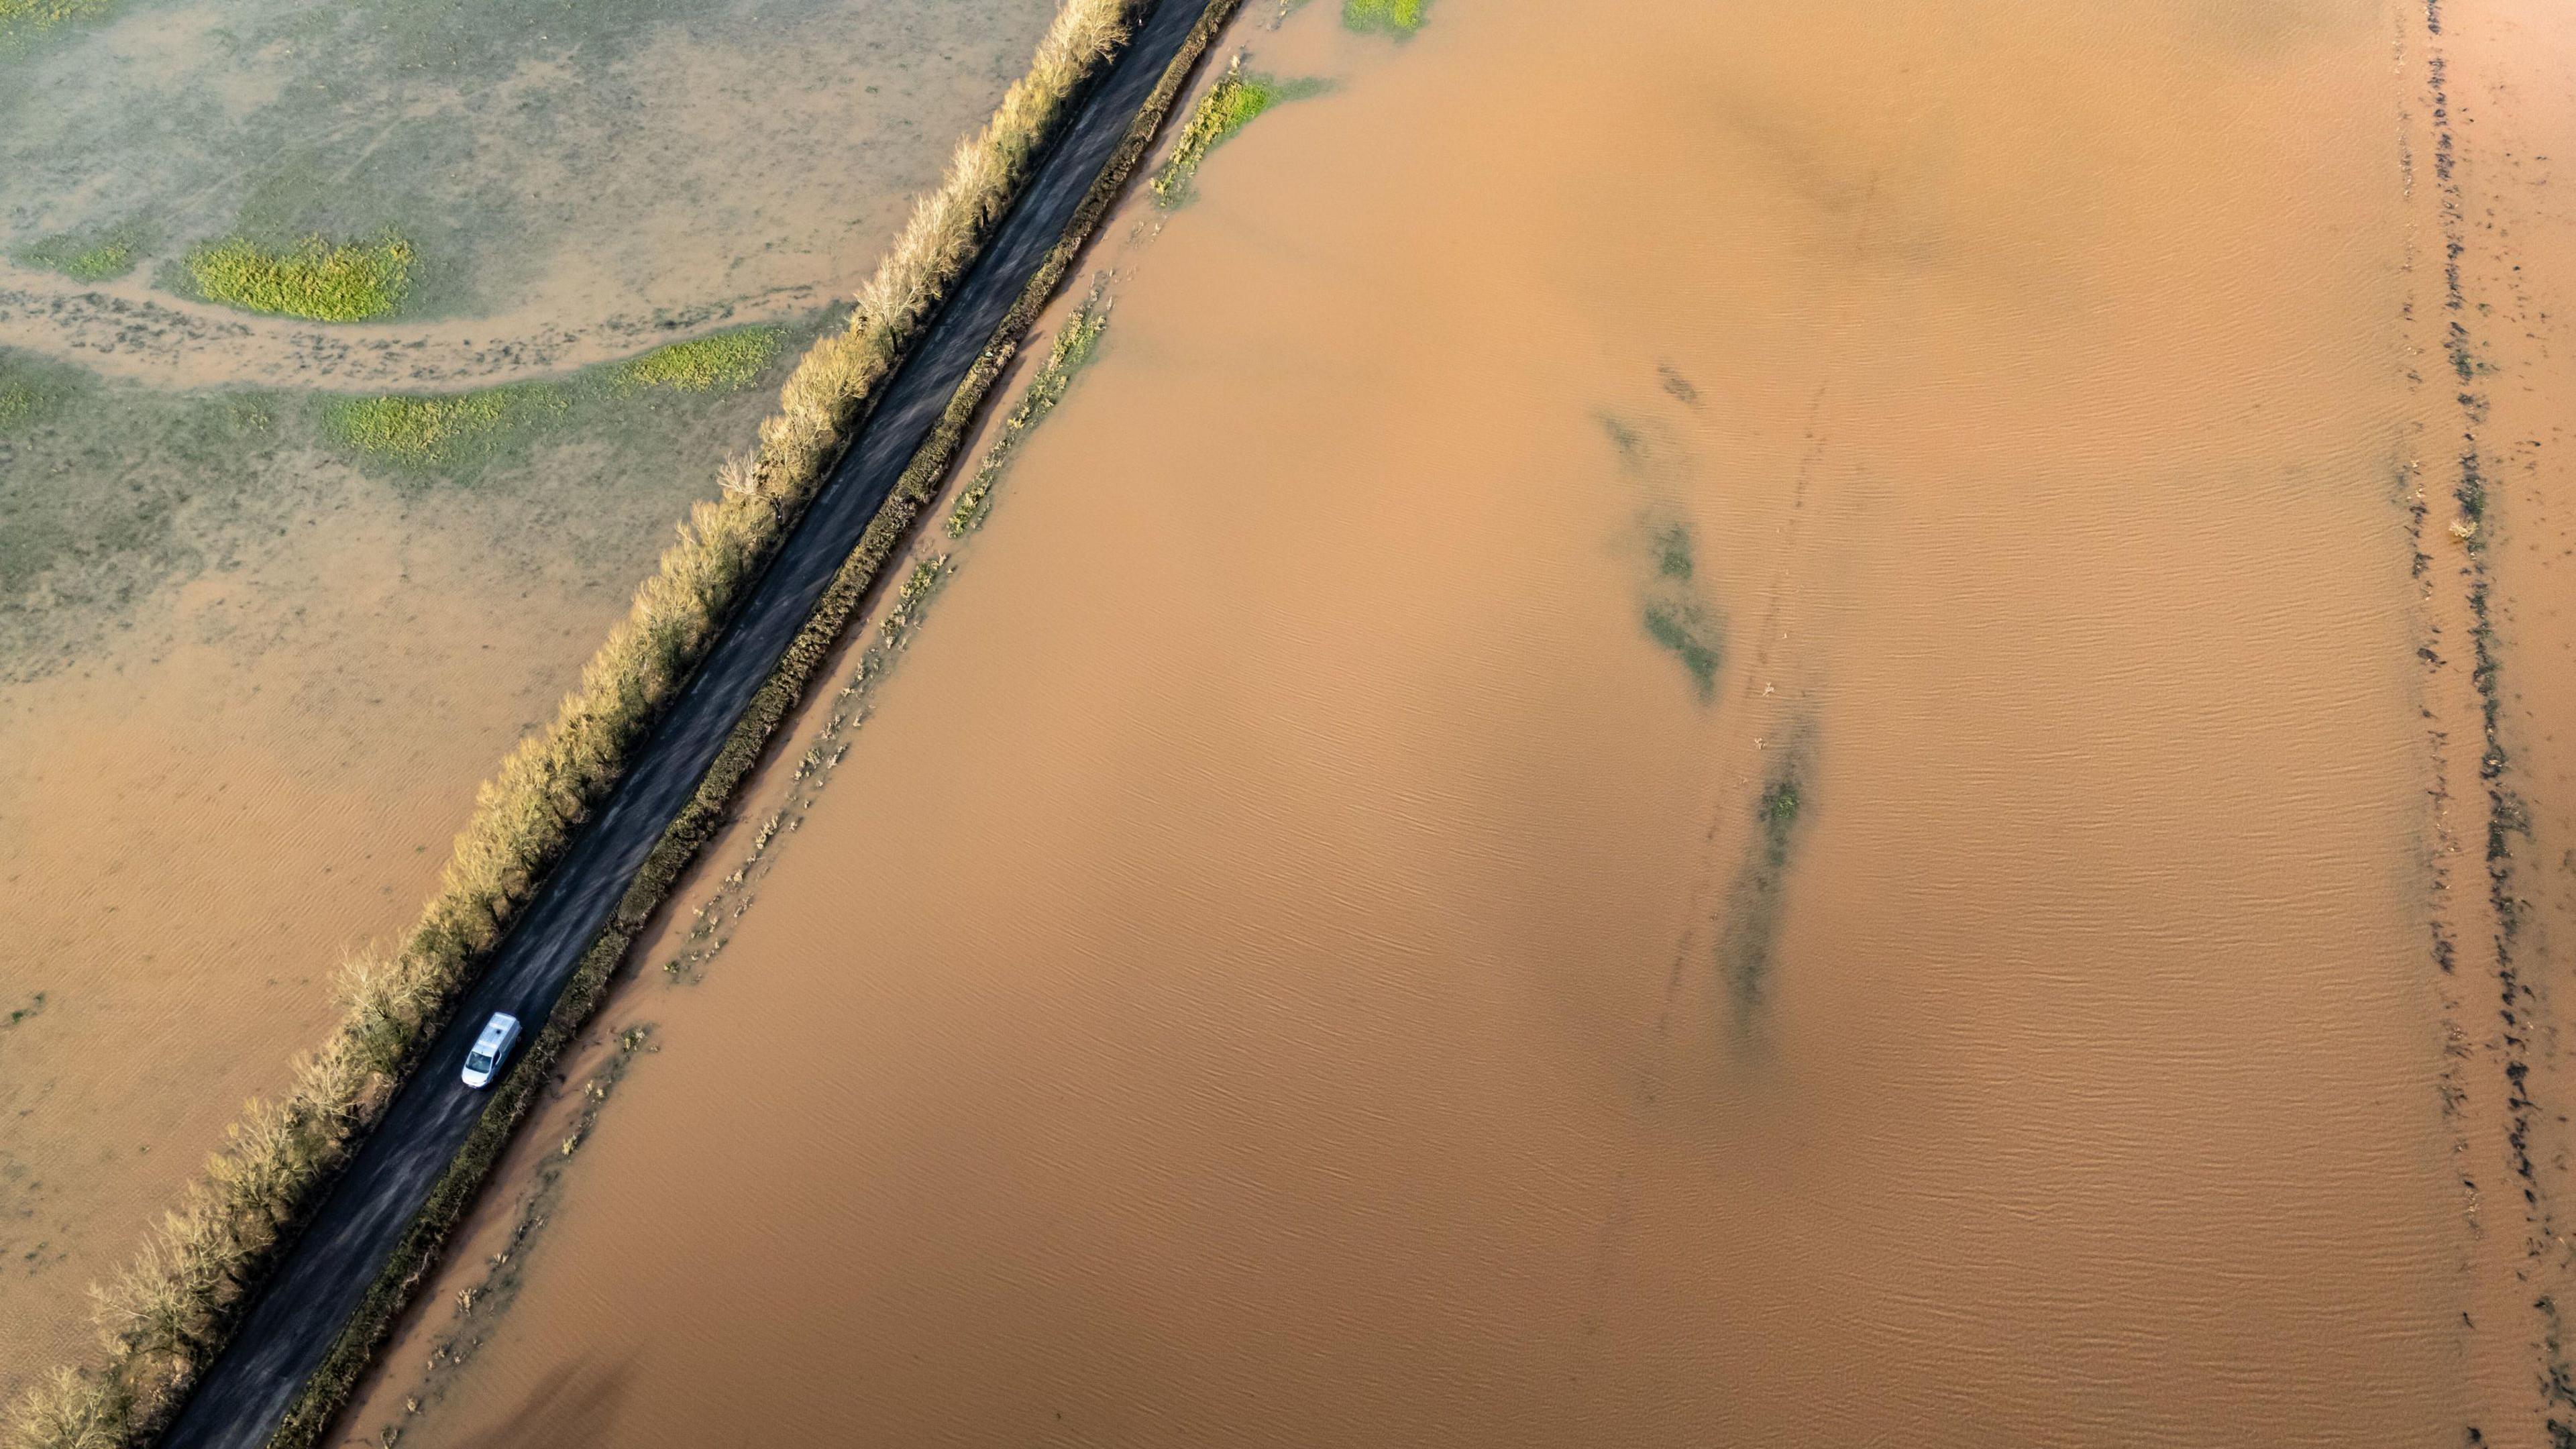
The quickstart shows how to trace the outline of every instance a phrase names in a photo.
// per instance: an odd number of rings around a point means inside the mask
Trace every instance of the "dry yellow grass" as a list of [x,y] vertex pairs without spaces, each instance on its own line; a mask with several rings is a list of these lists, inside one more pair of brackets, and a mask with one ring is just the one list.
[[620,778],[633,748],[706,651],[745,582],[807,501],[865,398],[882,380],[1002,216],[1073,91],[1124,38],[1130,0],[1066,0],[1025,76],[1014,84],[987,125],[959,147],[941,188],[921,199],[906,229],[865,287],[847,328],[816,343],[782,389],[780,412],[762,424],[758,451],[729,467],[721,497],[698,504],[546,730],[523,741],[484,785],[434,894],[399,947],[351,959],[338,974],[345,1018],[319,1049],[293,1062],[291,1084],[278,1099],[249,1102],[226,1143],[115,1281],[94,1288],[101,1353],[87,1364],[53,1372],[13,1404],[5,1431],[10,1449],[120,1449],[150,1439],[221,1347],[232,1316],[324,1179],[373,1120],[575,830]]

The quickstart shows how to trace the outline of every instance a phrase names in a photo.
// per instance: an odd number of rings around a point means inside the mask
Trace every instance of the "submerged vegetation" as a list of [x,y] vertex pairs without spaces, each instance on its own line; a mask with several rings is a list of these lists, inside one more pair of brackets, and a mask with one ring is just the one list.
[[1311,80],[1287,80],[1242,70],[1240,55],[1203,97],[1150,185],[1158,204],[1169,209],[1191,199],[1195,174],[1207,155],[1275,104],[1320,93],[1325,83]]
[[[575,833],[622,775],[634,750],[706,652],[746,583],[801,510],[863,409],[1007,211],[1085,78],[1124,41],[1126,0],[1066,0],[1031,64],[981,131],[959,147],[941,187],[923,198],[844,328],[817,341],[788,380],[754,454],[729,468],[724,496],[698,504],[549,727],[526,738],[484,785],[434,894],[409,934],[389,949],[360,954],[339,973],[344,1019],[319,1049],[296,1060],[287,1092],[253,1104],[137,1257],[98,1297],[101,1356],[81,1370],[56,1370],[12,1406],[7,1441],[14,1449],[99,1449],[143,1443],[161,1428],[232,1333],[242,1307],[357,1139],[371,1124]],[[665,837],[544,1028],[500,1084],[490,1107],[347,1332],[279,1430],[282,1442],[311,1442],[352,1383],[571,1036],[596,1002],[633,932],[716,823],[737,783],[919,505],[879,520],[687,809]],[[389,311],[409,273],[409,246],[390,240],[380,248],[311,248],[282,260],[241,242],[204,250],[200,285],[346,317]],[[1000,363],[990,355],[961,393],[974,392],[934,438],[952,452]],[[1213,0],[1184,62],[1195,58],[1230,5]],[[1138,124],[1157,123],[1178,82],[1177,65]],[[1077,223],[1085,233],[1105,212],[1110,194],[1096,191]],[[1071,259],[1068,243],[1040,271],[1050,291]],[[1142,144],[1132,132],[1120,164],[1131,167]],[[1025,326],[1035,306],[1025,300],[1007,325]]]
[[1686,515],[1672,499],[1693,474],[1687,453],[1651,423],[1635,423],[1604,413],[1598,419],[1613,449],[1620,472],[1647,491],[1649,500],[1639,519],[1647,572],[1638,603],[1640,623],[1649,640],[1680,663],[1701,703],[1713,703],[1724,660],[1725,621],[1722,612],[1706,598],[1700,578],[1696,537]]
[[67,233],[44,237],[17,254],[19,260],[28,265],[44,268],[83,282],[100,282],[123,276],[134,268],[142,249],[143,238],[138,228],[126,224],[92,234]]
[[1648,542],[1653,569],[1641,606],[1641,622],[1648,637],[1680,662],[1702,704],[1713,702],[1723,659],[1723,623],[1714,610],[1699,597],[1695,582],[1697,572],[1693,534],[1688,524],[1677,518],[1663,517],[1647,521]]
[[187,275],[205,298],[254,311],[326,321],[364,321],[394,314],[410,289],[416,256],[410,241],[390,234],[377,242],[334,244],[312,235],[291,251],[270,251],[243,237],[229,238],[191,250],[184,263]]
[[1063,400],[1075,377],[1094,356],[1107,327],[1110,305],[1105,274],[1067,317],[1055,337],[1046,360],[1035,373],[1020,401],[1004,419],[973,475],[961,492],[944,525],[949,537],[960,538],[982,525],[990,511],[993,491],[1015,457],[1022,440]]
[[1737,1031],[1748,1036],[1756,1029],[1772,969],[1789,866],[1807,807],[1811,749],[1809,732],[1803,727],[1786,743],[1765,750],[1770,765],[1753,806],[1750,836],[1744,861],[1729,892],[1716,940],[1716,964],[1731,999]]
[[633,388],[658,388],[688,392],[732,391],[748,385],[776,358],[785,340],[785,332],[769,325],[738,328],[652,350],[616,368],[618,382]]
[[1388,33],[1403,37],[1417,32],[1426,22],[1429,0],[1343,0],[1343,21],[1345,26],[1355,31]]

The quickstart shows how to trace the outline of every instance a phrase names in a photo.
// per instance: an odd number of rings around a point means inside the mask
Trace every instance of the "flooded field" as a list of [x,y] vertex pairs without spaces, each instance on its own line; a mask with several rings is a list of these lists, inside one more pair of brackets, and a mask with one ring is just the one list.
[[[1021,451],[982,531],[941,549],[941,593],[857,736],[826,735],[830,789],[771,779],[759,803],[800,802],[735,887],[709,883],[722,952],[675,927],[606,1027],[657,1026],[611,1107],[523,1149],[562,1168],[534,1210],[503,1193],[346,1431],[350,1443],[679,1445],[759,1433],[929,1443],[2546,1444],[2576,1413],[2557,1333],[2565,1097],[2551,989],[2576,906],[2559,698],[2568,638],[2550,325],[2576,236],[2537,199],[2576,78],[2572,27],[2521,0],[2262,4],[1638,5],[1601,24],[1533,0],[1448,0],[1405,39],[1314,6],[1248,9],[1249,71],[1332,86],[1278,107],[1205,160],[1189,204],[1129,234],[1101,359]],[[2463,425],[2506,460],[2460,482]],[[2482,691],[2500,678],[2502,753],[2481,746]],[[504,1273],[506,1312],[451,1311]]]
[[[364,7],[128,5],[33,35],[0,27],[0,394],[0,879],[10,891],[0,996],[0,1399],[91,1338],[85,1287],[115,1270],[251,1094],[273,1092],[335,1014],[327,979],[345,949],[409,924],[483,778],[515,737],[551,712],[724,456],[744,450],[792,358],[881,254],[905,206],[1018,71],[1055,6],[1045,0],[967,4],[650,5],[489,15],[435,2]],[[213,237],[375,236],[405,234],[421,260],[405,310],[359,325],[252,314],[189,294],[182,259]],[[82,270],[121,247],[122,271]]]

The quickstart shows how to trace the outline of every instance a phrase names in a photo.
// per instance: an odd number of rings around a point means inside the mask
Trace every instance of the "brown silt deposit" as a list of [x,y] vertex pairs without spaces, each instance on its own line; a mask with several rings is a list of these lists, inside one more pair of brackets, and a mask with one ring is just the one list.
[[[1443,0],[1413,36],[1343,30],[1336,6],[1248,10],[1246,74],[1332,80],[1209,151],[1186,205],[1130,231],[1098,360],[1016,452],[984,526],[942,551],[939,595],[809,814],[760,837],[755,891],[718,889],[725,944],[667,988],[649,968],[616,1010],[658,1030],[583,1145],[477,1354],[402,1431],[405,1446],[846,1439],[912,1444],[2545,1445],[2576,1413],[2558,1337],[2566,1145],[2552,980],[2570,927],[2563,540],[2549,325],[2576,243],[2535,198],[2569,93],[2576,33],[2520,3],[1828,4],[1772,10],[1657,0],[1601,18],[1530,0]],[[419,1362],[412,1342],[348,1433],[371,1441]]]

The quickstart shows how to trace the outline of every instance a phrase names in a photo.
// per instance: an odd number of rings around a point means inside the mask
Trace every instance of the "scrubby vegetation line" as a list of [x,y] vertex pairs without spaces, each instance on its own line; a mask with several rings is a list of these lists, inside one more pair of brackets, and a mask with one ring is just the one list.
[[207,299],[255,311],[325,321],[364,321],[388,316],[398,309],[410,289],[417,254],[409,241],[390,234],[379,241],[337,244],[312,235],[290,251],[272,251],[241,237],[229,238],[191,250],[183,263],[188,277]]
[[[339,976],[345,1019],[319,1050],[297,1059],[291,1087],[276,1100],[255,1101],[134,1262],[97,1293],[101,1354],[83,1367],[59,1369],[13,1405],[8,1442],[15,1449],[100,1449],[145,1443],[163,1427],[227,1340],[256,1288],[591,811],[601,803],[864,417],[869,402],[1004,215],[1082,86],[1125,39],[1129,0],[1066,0],[1032,64],[981,131],[959,147],[942,186],[922,200],[843,330],[814,344],[788,382],[753,454],[726,466],[721,496],[698,505],[549,728],[524,740],[478,793],[476,808],[418,925],[392,949],[361,954]],[[919,511],[1012,349],[1006,340],[983,357],[684,811],[648,858],[621,906],[469,1138],[331,1358],[309,1383],[276,1443],[310,1443],[335,1411],[580,1023],[589,1017],[630,940],[722,817],[731,795]],[[1110,163],[1117,183],[1130,174],[1186,75],[1236,0],[1210,0],[1200,25]],[[1106,174],[998,334],[1008,340],[1025,331],[1115,197]]]

